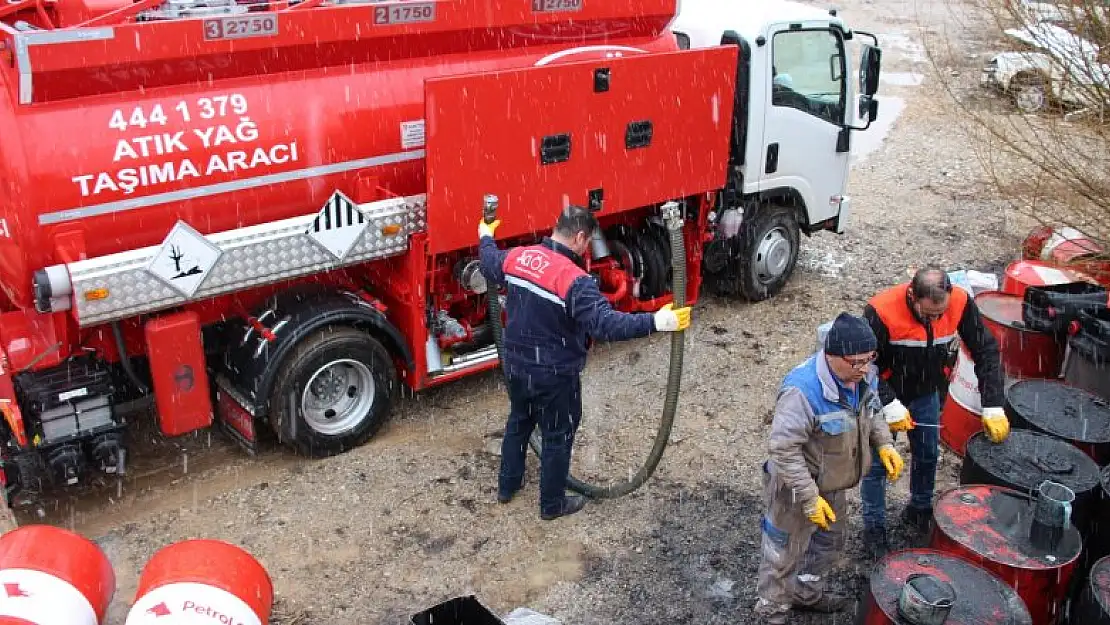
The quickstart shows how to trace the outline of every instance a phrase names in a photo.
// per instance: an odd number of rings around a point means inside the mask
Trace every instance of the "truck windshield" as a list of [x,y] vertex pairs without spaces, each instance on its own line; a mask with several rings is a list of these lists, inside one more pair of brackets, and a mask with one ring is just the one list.
[[834,124],[840,124],[843,118],[844,82],[844,60],[843,47],[839,36],[833,31],[828,29],[783,31],[774,35],[772,52],[773,64],[772,93],[772,105],[795,108]]

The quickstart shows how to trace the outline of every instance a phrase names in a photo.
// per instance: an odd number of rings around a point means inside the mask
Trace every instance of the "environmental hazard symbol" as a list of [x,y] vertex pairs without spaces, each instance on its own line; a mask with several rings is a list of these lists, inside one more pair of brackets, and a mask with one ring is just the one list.
[[306,234],[315,242],[339,260],[345,258],[367,227],[368,220],[355,203],[338,189],[329,199],[306,230]]
[[183,221],[178,221],[163,242],[161,247],[147,267],[147,271],[154,275],[187,297],[191,297],[196,292],[207,277],[222,254],[222,250],[197,231]]

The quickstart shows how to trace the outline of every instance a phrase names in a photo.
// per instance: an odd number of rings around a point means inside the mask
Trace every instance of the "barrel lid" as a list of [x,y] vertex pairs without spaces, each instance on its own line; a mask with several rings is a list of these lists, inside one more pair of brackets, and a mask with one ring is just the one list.
[[1110,556],[1102,558],[1094,564],[1090,572],[1089,581],[1090,589],[1094,598],[1102,609],[1103,612],[1110,613]]
[[1093,460],[1072,444],[1046,434],[1015,428],[1003,443],[992,443],[981,430],[968,440],[964,461],[970,459],[987,472],[1022,490],[1031,492],[1045,480],[1055,481],[1066,486],[1080,496],[1097,487],[1100,480],[1099,468]]
[[969,485],[948,491],[939,498],[933,511],[937,530],[984,559],[1018,569],[1037,570],[1053,569],[1075,562],[1083,549],[1080,534],[1072,524],[1067,527],[1061,540],[1052,550],[1045,550],[1033,545],[1029,538],[1034,508],[1030,497],[1012,489],[989,485]]
[[1090,443],[1101,443],[1110,442],[1110,402],[1082,389],[1056,381],[1041,379],[1030,379],[1017,382],[1006,390],[1006,396],[1011,408],[1022,417],[1043,431],[1071,441]]
[[945,625],[981,625],[988,622],[994,625],[1031,625],[1032,619],[1024,603],[1014,590],[996,576],[982,568],[967,561],[933,549],[908,549],[890,553],[878,562],[870,578],[870,590],[876,606],[894,623],[901,623],[898,614],[898,601],[904,584],[910,576],[916,573],[930,574],[952,585],[956,592],[956,598]]
[[993,291],[979,293],[974,299],[976,306],[984,317],[1001,325],[1015,329],[1026,330],[1022,308],[1023,299],[1015,295]]

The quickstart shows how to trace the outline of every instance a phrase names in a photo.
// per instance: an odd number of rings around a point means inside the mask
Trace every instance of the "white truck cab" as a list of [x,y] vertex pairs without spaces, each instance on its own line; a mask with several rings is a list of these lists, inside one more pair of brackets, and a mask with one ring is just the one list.
[[[728,192],[711,217],[717,226],[715,240],[706,248],[703,269],[709,286],[721,294],[739,294],[753,301],[764,300],[780,290],[792,273],[797,259],[801,232],[809,235],[822,230],[844,233],[850,214],[850,199],[846,193],[852,132],[866,130],[877,115],[876,93],[881,56],[875,36],[852,31],[836,13],[786,0],[739,2],[735,0],[683,0],[672,27],[682,47],[701,48],[731,44],[739,47],[740,60],[732,144],[733,153]],[[862,45],[858,77],[850,69],[851,45],[861,33],[876,45]]]

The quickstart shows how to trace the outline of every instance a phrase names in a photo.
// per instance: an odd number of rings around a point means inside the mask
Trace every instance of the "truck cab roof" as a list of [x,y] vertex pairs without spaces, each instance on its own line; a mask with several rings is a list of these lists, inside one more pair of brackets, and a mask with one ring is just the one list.
[[780,23],[807,23],[820,22],[826,25],[834,23],[847,30],[840,17],[830,15],[828,10],[790,0],[680,0],[679,12],[671,27],[675,31],[688,35],[693,47],[719,45],[722,31],[733,30],[748,42],[766,33],[768,25]]

